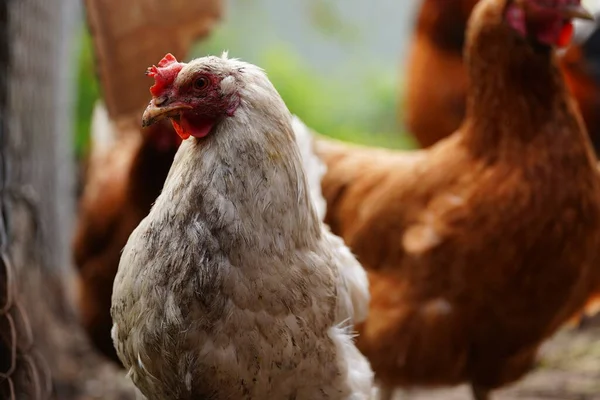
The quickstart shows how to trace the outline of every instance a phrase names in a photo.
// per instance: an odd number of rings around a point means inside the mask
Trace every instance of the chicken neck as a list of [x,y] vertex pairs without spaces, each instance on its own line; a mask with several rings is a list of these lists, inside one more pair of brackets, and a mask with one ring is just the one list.
[[[320,235],[319,223],[314,208],[310,202],[307,183],[302,173],[301,159],[293,140],[293,132],[288,132],[285,124],[250,115],[252,111],[241,105],[234,117],[226,118],[216,125],[210,136],[201,139],[191,138],[183,142],[176,156],[163,190],[163,195],[158,199],[155,208],[163,207],[169,215],[195,221],[210,227],[213,235],[220,243],[221,250],[227,253],[243,254],[256,253],[282,254],[292,248],[305,247],[307,243]],[[250,125],[245,121],[258,121]]]
[[476,8],[474,12],[479,14],[477,18],[473,18],[468,33],[466,47],[466,62],[469,78],[467,97],[467,112],[462,131],[466,140],[478,152],[514,150],[515,141],[519,144],[531,143],[539,147],[541,142],[550,146],[563,146],[568,143],[582,153],[586,153],[586,134],[573,100],[567,91],[557,64],[553,48],[520,36],[508,26],[504,18],[506,0],[487,1],[482,7]]

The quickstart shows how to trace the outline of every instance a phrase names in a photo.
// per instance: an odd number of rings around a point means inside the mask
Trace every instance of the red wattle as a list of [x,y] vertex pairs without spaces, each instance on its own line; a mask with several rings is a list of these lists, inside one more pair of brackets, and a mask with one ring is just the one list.
[[573,37],[574,31],[574,27],[573,25],[570,21],[565,23],[560,32],[556,45],[559,47],[565,47],[570,44],[571,41]]
[[215,124],[215,120],[200,118],[192,118],[191,120],[182,115],[181,114],[179,120],[172,119],[172,124],[176,132],[181,138],[182,140],[186,140],[191,136],[198,138],[202,138],[207,136],[210,132]]
[[171,119],[171,120],[173,127],[178,135],[182,140],[185,140],[189,138],[190,136],[190,134],[186,133],[181,124],[177,121],[173,119]]

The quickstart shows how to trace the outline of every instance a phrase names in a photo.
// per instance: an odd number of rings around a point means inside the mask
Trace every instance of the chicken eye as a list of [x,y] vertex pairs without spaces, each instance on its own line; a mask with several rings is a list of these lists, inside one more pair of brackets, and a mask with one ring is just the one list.
[[205,89],[209,84],[209,82],[207,78],[205,77],[199,77],[201,78],[197,78],[194,82],[194,88],[197,89]]

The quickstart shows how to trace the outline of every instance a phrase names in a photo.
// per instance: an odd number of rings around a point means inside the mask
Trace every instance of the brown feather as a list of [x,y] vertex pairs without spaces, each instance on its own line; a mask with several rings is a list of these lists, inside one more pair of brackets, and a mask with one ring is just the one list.
[[378,378],[385,386],[453,385],[466,381],[488,390],[513,382],[532,368],[538,345],[577,312],[600,282],[600,187],[592,149],[574,102],[567,92],[555,59],[549,48],[540,48],[519,37],[501,21],[503,0],[484,0],[472,18],[467,48],[470,82],[466,118],[457,132],[428,149],[409,153],[349,146],[320,140],[318,150],[328,167],[322,189],[329,205],[326,221],[346,242],[369,272],[372,300],[367,321],[359,327],[358,347],[367,355]]

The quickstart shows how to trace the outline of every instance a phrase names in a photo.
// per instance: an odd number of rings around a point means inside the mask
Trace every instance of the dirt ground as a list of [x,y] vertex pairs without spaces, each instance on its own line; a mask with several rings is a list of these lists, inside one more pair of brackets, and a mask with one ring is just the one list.
[[[580,330],[576,329],[566,329],[559,333],[545,344],[540,353],[540,366],[518,383],[504,389],[494,392],[492,396],[493,400],[600,400],[600,325],[596,321],[593,327]],[[396,400],[472,400],[468,386],[461,386],[456,388],[428,391],[418,390],[396,393]]]

